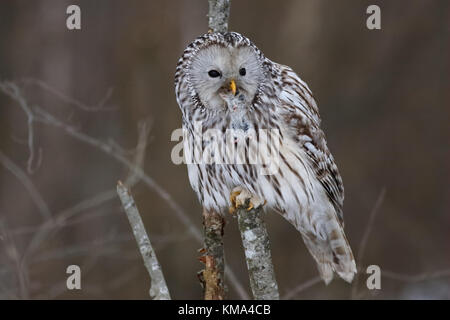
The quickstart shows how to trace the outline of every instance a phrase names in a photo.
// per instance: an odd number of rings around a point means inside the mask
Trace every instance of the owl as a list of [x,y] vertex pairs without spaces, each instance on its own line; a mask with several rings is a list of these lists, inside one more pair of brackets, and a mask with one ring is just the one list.
[[[327,146],[325,135],[321,129],[319,111],[311,90],[290,67],[270,61],[247,37],[235,32],[209,33],[199,37],[187,46],[178,62],[175,75],[176,98],[182,113],[184,136],[184,155],[191,160],[187,162],[189,181],[204,208],[224,213],[234,202],[230,195],[238,196],[242,192],[254,195],[253,205],[265,204],[263,208],[269,208],[279,213],[299,231],[308,250],[316,262],[321,277],[327,285],[336,273],[347,282],[351,282],[357,271],[353,254],[344,232],[343,209],[344,192],[343,183],[334,159]],[[277,170],[268,174],[261,170],[268,164],[260,163],[237,163],[229,160],[212,162],[197,156],[207,149],[211,153],[211,144],[219,145],[226,144],[227,131],[237,129],[244,133],[246,160],[256,152],[248,140],[259,142],[263,131],[277,132]],[[213,140],[203,138],[210,130],[216,133]],[[253,134],[246,138],[246,132],[250,127]]]

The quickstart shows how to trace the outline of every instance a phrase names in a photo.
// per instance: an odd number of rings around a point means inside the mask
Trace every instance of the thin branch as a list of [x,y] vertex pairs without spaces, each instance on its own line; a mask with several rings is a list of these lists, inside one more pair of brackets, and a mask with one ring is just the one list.
[[64,247],[57,250],[53,250],[49,252],[41,254],[35,258],[33,262],[39,262],[50,261],[65,258],[72,258],[77,256],[89,254],[89,253],[95,251],[97,257],[101,257],[115,254],[115,255],[119,254],[120,244],[129,242],[133,240],[133,235],[132,237],[128,231],[126,234],[119,234],[112,232],[104,237],[92,240],[87,241],[84,243],[79,244],[68,247]]
[[15,176],[20,183],[26,188],[32,200],[38,209],[39,212],[44,219],[52,219],[52,215],[50,210],[46,203],[26,173],[1,151],[0,152],[0,163]]
[[250,296],[246,289],[243,286],[239,280],[236,275],[230,267],[230,266],[226,265],[226,261],[224,261],[225,263],[225,275],[228,283],[232,284],[232,285],[239,297],[243,300],[250,300]]
[[17,277],[18,284],[20,297],[23,299],[29,299],[29,284],[28,273],[26,269],[21,266],[20,259],[20,255],[13,237],[10,236],[9,232],[9,228],[5,226],[3,221],[0,221],[0,233],[2,237],[0,244],[2,244],[7,257],[9,257],[13,264],[16,271],[15,274]]
[[285,294],[282,298],[284,300],[289,300],[291,299],[300,293],[311,287],[312,287],[317,284],[322,282],[322,278],[319,276],[317,276],[297,286]]
[[[109,201],[117,198],[117,193],[116,189],[112,189],[102,192],[101,192],[59,212],[54,216],[64,216],[64,219],[59,218],[56,225],[53,227],[63,227],[75,225],[81,223],[103,216],[110,214],[111,211],[94,213],[74,219],[69,221],[70,218],[95,207],[97,207]],[[41,225],[29,225],[17,228],[11,231],[11,235],[15,236],[19,236],[31,234],[39,231],[43,227],[42,223]],[[70,215],[65,213],[70,212]]]
[[262,206],[249,210],[250,198],[247,198],[245,206],[240,206],[237,211],[239,228],[245,253],[248,271],[249,271],[250,283],[254,299],[259,300],[279,300],[279,295],[277,282],[275,276],[270,249],[270,243],[265,223],[262,217]]
[[376,202],[370,214],[369,220],[360,245],[357,256],[357,261],[361,261],[363,258],[368,242],[369,237],[372,230],[375,219],[376,216],[384,200],[385,195],[386,191],[384,187],[380,193]]
[[[385,195],[386,191],[384,187],[380,193],[376,202],[370,214],[369,219],[358,251],[356,259],[357,263],[362,264],[363,257],[367,246],[369,237],[377,214],[384,200]],[[352,299],[356,297],[357,293],[360,275],[360,272],[358,272],[352,285],[351,294]]]
[[407,275],[394,272],[386,270],[381,271],[381,276],[387,278],[394,280],[405,282],[418,282],[431,280],[441,278],[450,277],[450,269],[444,269],[439,271],[422,273],[423,274],[411,275]]
[[63,93],[42,80],[31,78],[27,78],[22,80],[25,85],[30,84],[37,86],[55,96],[64,102],[74,106],[81,110],[89,112],[93,112],[107,110],[112,110],[115,108],[108,107],[110,108],[105,107],[106,102],[111,98],[113,92],[113,88],[108,88],[105,94],[99,101],[96,105],[87,105]]
[[117,192],[124,208],[131,226],[146,267],[151,279],[150,297],[155,300],[171,300],[170,295],[162,270],[152,246],[133,198],[128,189],[119,181],[117,185]]
[[34,172],[33,164],[35,156],[34,135],[34,115],[26,100],[21,93],[17,85],[11,82],[6,81],[4,82],[0,82],[0,90],[18,103],[21,108],[27,116],[28,132],[28,143],[29,155],[27,163],[27,170],[30,174]]

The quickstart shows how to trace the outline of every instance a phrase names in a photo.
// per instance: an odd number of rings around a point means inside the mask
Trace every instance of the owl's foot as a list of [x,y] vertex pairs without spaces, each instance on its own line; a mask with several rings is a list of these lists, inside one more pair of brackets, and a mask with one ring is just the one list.
[[235,187],[230,194],[231,207],[229,209],[230,214],[235,214],[238,208],[245,207],[249,211],[254,208],[258,208],[266,204],[266,201],[255,195],[251,193],[246,189],[241,187]]

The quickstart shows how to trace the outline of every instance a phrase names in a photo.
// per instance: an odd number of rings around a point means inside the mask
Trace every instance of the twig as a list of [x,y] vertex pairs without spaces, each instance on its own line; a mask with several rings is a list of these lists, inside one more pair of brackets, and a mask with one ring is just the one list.
[[117,185],[117,192],[124,208],[131,226],[146,267],[151,279],[150,297],[155,300],[171,300],[170,295],[162,271],[161,267],[158,261],[144,226],[140,215],[133,198],[126,187],[119,181]]
[[106,102],[110,99],[113,93],[113,89],[111,88],[108,89],[105,94],[99,101],[96,105],[87,105],[73,98],[68,96],[55,88],[51,86],[47,83],[41,80],[32,78],[26,78],[21,81],[25,84],[30,84],[35,85],[50,93],[64,102],[74,106],[84,111],[91,112],[113,110],[114,108],[109,107],[105,107]]
[[239,297],[243,300],[250,300],[250,296],[246,289],[243,286],[232,269],[228,266],[226,264],[226,260],[225,263],[225,275],[228,283],[232,284],[232,285]]
[[[384,200],[386,190],[383,188],[380,193],[376,202],[370,214],[368,223],[367,224],[357,255],[356,260],[362,266],[362,261],[371,231],[377,214],[380,207]],[[356,297],[358,288],[360,271],[358,272],[352,285],[351,294],[352,299]]]
[[[6,81],[4,82],[0,82],[0,90],[18,103],[21,108],[25,113],[27,117],[28,131],[28,143],[29,155],[27,163],[27,170],[30,174],[34,172],[33,164],[35,156],[34,135],[34,115],[31,109],[26,100],[21,93],[17,85],[11,82]],[[38,164],[40,162],[38,159]]]
[[381,271],[381,276],[387,278],[394,280],[405,282],[418,282],[430,280],[447,277],[450,277],[450,269],[446,269],[442,270],[433,272],[428,272],[420,274],[414,275],[410,275],[402,274],[386,270]]
[[0,163],[14,175],[23,185],[27,190],[32,200],[35,204],[39,212],[44,219],[52,219],[52,215],[50,210],[46,203],[26,173],[1,151],[0,152]]
[[248,210],[249,199],[247,199],[246,206],[239,207],[237,212],[239,228],[245,252],[246,260],[249,273],[251,289],[255,300],[279,300],[279,295],[277,282],[275,276],[270,249],[270,242],[264,220],[262,218],[262,206]]
[[13,237],[11,237],[9,233],[9,229],[5,226],[3,221],[0,220],[0,233],[2,236],[2,241],[0,241],[4,248],[4,251],[13,263],[16,270],[16,274],[18,282],[20,298],[24,299],[29,299],[29,279],[27,270],[21,265],[20,260],[20,255]]
[[309,288],[317,284],[322,282],[322,280],[320,276],[317,276],[299,285],[288,292],[282,297],[283,300],[287,300],[291,299],[300,293]]

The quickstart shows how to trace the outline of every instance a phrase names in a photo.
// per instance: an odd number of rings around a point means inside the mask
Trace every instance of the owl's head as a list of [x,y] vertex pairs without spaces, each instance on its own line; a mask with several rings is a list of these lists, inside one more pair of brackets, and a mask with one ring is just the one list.
[[262,54],[248,39],[237,33],[232,32],[221,34],[222,33],[207,34],[197,39],[187,48],[183,57],[186,57],[186,70],[185,70],[190,87],[198,97],[200,101],[206,108],[215,110],[220,109],[225,109],[225,102],[223,98],[224,94],[230,94],[244,96],[246,101],[252,101],[257,93],[260,84],[264,78],[264,73],[263,64],[264,58]]

